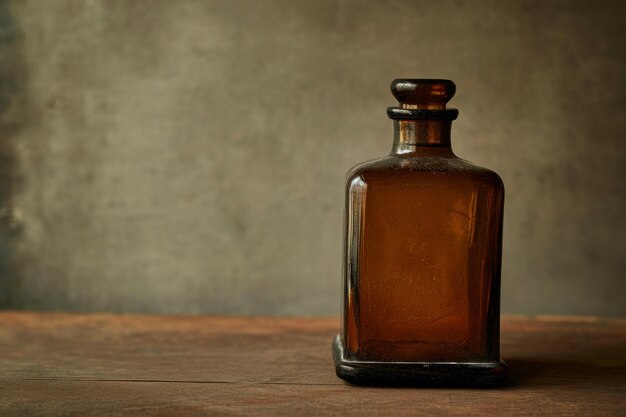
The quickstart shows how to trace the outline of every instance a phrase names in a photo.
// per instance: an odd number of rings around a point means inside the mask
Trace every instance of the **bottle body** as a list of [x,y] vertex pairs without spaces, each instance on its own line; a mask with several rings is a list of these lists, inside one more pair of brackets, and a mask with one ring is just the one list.
[[342,335],[347,355],[358,360],[404,362],[499,362],[499,307],[501,246],[504,188],[500,179],[494,172],[476,166],[456,157],[448,147],[426,147],[415,155],[393,155],[358,166],[349,173],[346,188],[343,327]]
[[342,332],[332,342],[337,376],[353,383],[486,386],[501,383],[507,376],[507,364],[500,359],[499,338],[500,276],[504,187],[497,173],[459,158],[453,153],[450,142],[451,123],[458,115],[458,110],[446,108],[446,103],[454,94],[456,86],[449,80],[398,79],[392,82],[391,89],[400,106],[388,108],[387,113],[394,123],[394,139],[391,155],[356,166],[348,173],[346,186]]

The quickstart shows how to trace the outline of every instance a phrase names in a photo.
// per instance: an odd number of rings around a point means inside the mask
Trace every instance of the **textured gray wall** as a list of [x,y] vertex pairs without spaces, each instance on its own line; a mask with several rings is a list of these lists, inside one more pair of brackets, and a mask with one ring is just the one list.
[[0,3],[0,306],[7,308],[225,314],[336,314],[339,309],[343,189],[344,174],[351,165],[389,152],[392,128],[384,109],[394,103],[387,86],[396,77],[452,78],[459,90],[452,103],[461,113],[453,128],[453,145],[460,156],[499,171],[507,187],[502,311],[518,313],[626,315],[626,189],[626,9],[622,1],[273,1],[98,1],[32,0]]

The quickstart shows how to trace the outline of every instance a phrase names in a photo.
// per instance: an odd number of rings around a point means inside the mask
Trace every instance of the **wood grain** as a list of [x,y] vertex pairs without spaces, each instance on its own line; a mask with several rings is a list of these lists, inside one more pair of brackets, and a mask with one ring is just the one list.
[[2,312],[0,316],[0,416],[45,415],[113,415],[120,416],[143,415],[172,416],[201,415],[466,415],[624,415],[626,392],[626,319],[542,317],[504,317],[502,323],[502,352],[510,367],[510,379],[505,387],[491,390],[368,388],[349,386],[335,377],[330,351],[331,340],[338,328],[338,320],[326,318],[231,318]]

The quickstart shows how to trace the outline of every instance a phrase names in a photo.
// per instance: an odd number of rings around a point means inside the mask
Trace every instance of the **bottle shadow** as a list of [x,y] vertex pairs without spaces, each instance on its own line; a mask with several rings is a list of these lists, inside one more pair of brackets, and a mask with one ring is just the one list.
[[621,360],[606,360],[602,356],[595,358],[566,358],[562,359],[554,358],[517,358],[513,357],[505,359],[509,366],[509,375],[502,388],[515,388],[531,386],[555,387],[557,386],[566,387],[617,386],[626,386],[626,352]]

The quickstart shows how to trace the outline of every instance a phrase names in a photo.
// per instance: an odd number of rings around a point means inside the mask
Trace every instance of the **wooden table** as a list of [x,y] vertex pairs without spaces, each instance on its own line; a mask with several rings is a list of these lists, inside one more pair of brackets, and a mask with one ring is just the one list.
[[358,416],[421,415],[505,416],[510,415],[626,415],[626,319],[543,317],[504,317],[502,321],[502,352],[510,367],[510,379],[505,387],[494,389],[458,389],[368,388],[350,386],[335,377],[330,350],[331,340],[338,330],[338,320],[331,318],[240,318],[3,312],[0,316],[0,416],[60,415],[163,416],[229,415],[246,416],[276,415],[295,416],[351,415]]

